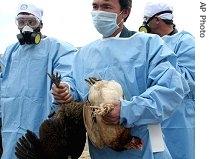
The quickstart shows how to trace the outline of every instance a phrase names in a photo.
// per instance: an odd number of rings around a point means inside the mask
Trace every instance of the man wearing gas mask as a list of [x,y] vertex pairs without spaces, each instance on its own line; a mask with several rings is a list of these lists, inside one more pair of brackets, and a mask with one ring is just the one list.
[[17,35],[17,39],[18,39],[21,45],[28,44],[39,44],[41,40],[41,33],[40,31],[43,25],[41,18],[38,14],[35,17],[33,14],[25,12],[21,12],[17,15],[16,19],[16,23],[18,27],[19,31],[20,29],[20,34]]
[[[141,32],[157,34],[162,37],[162,36],[167,35],[172,35],[178,32],[173,22],[173,9],[169,6],[166,5],[161,9],[152,8],[152,9],[145,7],[144,14],[144,18],[143,25],[139,27],[139,31]],[[164,4],[162,3],[157,3],[160,4]],[[148,4],[150,4],[149,2]]]
[[139,28],[139,31],[142,31],[150,33],[157,34],[163,38],[163,39],[177,56],[177,69],[183,76],[187,81],[190,87],[190,91],[184,99],[180,105],[175,111],[169,119],[165,120],[162,124],[163,134],[164,132],[167,147],[168,147],[171,154],[174,159],[194,159],[195,157],[194,151],[195,145],[195,98],[195,40],[193,36],[189,32],[183,31],[178,32],[175,27],[173,23],[173,8],[168,3],[162,2],[156,2],[152,3],[147,3],[144,10],[144,25]]
[[43,11],[39,8],[31,4],[23,3],[18,6],[16,19],[16,23],[20,32],[17,36],[18,42],[8,47],[0,61],[2,72],[0,77],[1,85],[1,101],[2,133],[3,152],[2,159],[15,159],[15,147],[16,143],[20,137],[25,134],[27,129],[28,129],[38,134],[39,128],[43,120],[45,120],[53,109],[51,90],[52,84],[50,79],[47,75],[47,73],[51,73],[60,72],[63,82],[60,86],[60,93],[64,102],[69,101],[70,99],[68,83],[69,81],[69,73],[71,69],[74,56],[77,51],[78,50],[69,43],[58,41],[57,39],[44,36],[42,36],[41,31],[43,25],[42,21]]

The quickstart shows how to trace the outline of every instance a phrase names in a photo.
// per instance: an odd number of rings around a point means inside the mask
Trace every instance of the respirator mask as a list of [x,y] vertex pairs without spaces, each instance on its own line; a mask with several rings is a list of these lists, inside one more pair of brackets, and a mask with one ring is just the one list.
[[16,26],[17,24],[19,31],[20,29],[20,34],[17,35],[17,39],[18,39],[21,45],[28,44],[39,44],[41,40],[41,36],[40,27],[39,29],[40,23],[41,23],[39,19],[32,15],[18,15],[16,18]]
[[149,24],[150,21],[157,16],[165,13],[169,13],[172,14],[172,11],[170,10],[164,10],[166,11],[162,11],[155,14],[151,17],[144,17],[143,25],[139,27],[139,32],[151,33],[151,29],[148,24]]
[[143,22],[143,25],[139,27],[139,32],[150,33],[151,33],[151,30],[149,26],[147,21],[145,19]]

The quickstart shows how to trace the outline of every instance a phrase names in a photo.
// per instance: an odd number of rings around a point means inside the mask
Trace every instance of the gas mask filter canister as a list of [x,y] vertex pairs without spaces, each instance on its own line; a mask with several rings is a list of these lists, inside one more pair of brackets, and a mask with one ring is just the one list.
[[21,45],[28,44],[39,44],[41,40],[41,33],[39,32],[35,32],[31,27],[27,26],[26,26],[20,31],[21,33],[17,35],[17,39],[18,39]]

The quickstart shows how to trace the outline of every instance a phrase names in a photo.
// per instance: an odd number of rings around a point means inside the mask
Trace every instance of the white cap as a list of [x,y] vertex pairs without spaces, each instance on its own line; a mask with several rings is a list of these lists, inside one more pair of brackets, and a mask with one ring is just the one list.
[[40,20],[42,20],[43,12],[43,10],[39,8],[38,8],[32,4],[24,3],[20,3],[22,4],[19,4],[17,11],[17,15],[22,12],[24,12],[32,14],[38,18]]
[[[151,17],[160,12],[164,11],[168,11],[168,10],[173,12],[173,7],[168,4],[169,3],[163,2],[159,2],[153,3],[155,2],[151,2],[147,3],[144,9],[144,16],[147,17]],[[164,13],[156,16],[160,17],[162,19],[172,20],[173,18],[173,14],[171,13]]]

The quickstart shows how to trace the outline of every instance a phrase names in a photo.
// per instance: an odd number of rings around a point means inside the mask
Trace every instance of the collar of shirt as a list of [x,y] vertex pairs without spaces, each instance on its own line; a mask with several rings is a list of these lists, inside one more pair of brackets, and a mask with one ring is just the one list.
[[[119,38],[122,31],[120,32],[115,36],[113,37],[118,38]],[[111,37],[103,38],[102,36],[102,39],[112,38]]]

